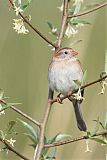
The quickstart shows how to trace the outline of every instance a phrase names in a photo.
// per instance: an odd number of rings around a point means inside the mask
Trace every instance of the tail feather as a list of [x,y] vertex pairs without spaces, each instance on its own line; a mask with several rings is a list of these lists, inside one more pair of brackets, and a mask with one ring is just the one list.
[[83,118],[82,113],[80,108],[80,104],[81,102],[73,99],[72,101],[71,99],[69,97],[70,102],[71,100],[73,104],[76,118],[78,128],[82,131],[86,131],[87,129],[85,122]]

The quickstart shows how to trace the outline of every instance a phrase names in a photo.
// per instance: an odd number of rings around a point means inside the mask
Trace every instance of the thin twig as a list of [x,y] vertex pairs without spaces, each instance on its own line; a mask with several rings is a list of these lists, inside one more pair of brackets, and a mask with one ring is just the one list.
[[64,3],[63,7],[64,5],[63,10],[62,22],[60,31],[57,43],[58,48],[62,47],[61,46],[62,41],[64,34],[64,32],[66,28],[67,22],[68,12],[69,2],[71,1],[67,0],[64,0]]
[[[31,29],[35,31],[35,33],[36,33],[49,44],[53,46],[55,48],[57,48],[56,45],[55,45],[44,36],[40,31],[31,24],[27,18],[26,18],[19,12],[20,17],[24,20],[24,23],[25,21],[27,25],[28,23],[28,25]],[[9,1],[13,8],[14,8],[14,4],[13,4],[12,0],[9,0]]]
[[[36,154],[35,152],[34,155],[33,160],[39,160],[41,156],[42,151],[44,147],[44,138],[46,127],[48,120],[49,115],[51,110],[52,103],[49,99],[48,102],[49,103],[47,103],[45,112],[42,123],[41,124],[40,130],[40,134],[38,146],[35,150]],[[62,41],[65,29],[67,23],[68,11],[68,5],[70,1],[71,0],[64,0],[64,8],[63,12],[62,23],[60,32],[58,40],[56,46],[58,47],[55,49],[60,48]]]
[[49,114],[50,113],[52,104],[51,101],[48,100],[48,102],[46,106],[46,108],[43,119],[40,130],[40,137],[37,149],[34,151],[37,153],[34,153],[34,157],[33,160],[39,160],[41,156],[41,153],[43,149],[44,145],[44,137],[47,123],[48,122]]
[[[39,128],[41,124],[37,121],[35,120],[34,119],[23,112],[15,107],[15,106],[12,105],[10,108],[13,109],[13,110],[27,119],[38,126]],[[0,100],[0,103],[4,103],[2,104],[7,105],[9,104],[3,100]]]
[[47,148],[51,147],[55,147],[58,146],[56,147],[63,145],[75,142],[80,141],[86,139],[90,139],[94,137],[101,136],[107,134],[107,131],[105,131],[103,132],[97,133],[91,136],[91,138],[88,136],[84,136],[72,139],[71,139],[64,141],[56,143],[51,144],[47,144],[43,147]]
[[24,160],[31,160],[27,158],[18,152],[14,149],[4,140],[0,138],[0,140],[4,145],[5,143],[5,145],[7,148],[8,149],[12,152],[14,153],[19,157]]
[[107,2],[105,2],[105,3],[98,6],[92,9],[82,13],[75,15],[69,15],[68,18],[71,18],[83,16],[98,10],[106,6],[107,6]]
[[[102,78],[100,78],[96,80],[85,85],[81,86],[81,89],[83,89],[95,84],[98,83],[107,78],[107,75]],[[67,96],[69,95],[64,96],[60,98],[61,100],[62,101],[70,96],[74,93],[76,93],[78,90],[78,89],[74,91],[74,92],[73,91],[71,95]],[[53,99],[52,101],[51,99],[51,103],[53,103],[57,102],[57,99]]]

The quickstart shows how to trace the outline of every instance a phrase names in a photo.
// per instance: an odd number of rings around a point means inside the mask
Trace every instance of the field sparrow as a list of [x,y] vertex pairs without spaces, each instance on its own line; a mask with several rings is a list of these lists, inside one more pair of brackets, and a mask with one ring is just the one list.
[[[49,98],[52,99],[53,99],[53,95],[54,91],[55,91],[62,94],[63,95],[68,95],[77,89],[78,89],[78,85],[76,84],[75,80],[77,80],[81,82],[83,77],[83,73],[80,62],[76,56],[78,54],[71,48],[65,48],[58,50],[55,55],[54,55],[51,63],[49,67],[48,77],[49,85]],[[78,100],[71,97],[69,97],[69,100],[72,101],[74,108],[75,113],[78,127],[81,131],[85,131],[87,130],[85,122],[84,122],[80,108],[80,106],[81,100]],[[83,96],[83,92],[85,91],[81,91],[81,95]]]

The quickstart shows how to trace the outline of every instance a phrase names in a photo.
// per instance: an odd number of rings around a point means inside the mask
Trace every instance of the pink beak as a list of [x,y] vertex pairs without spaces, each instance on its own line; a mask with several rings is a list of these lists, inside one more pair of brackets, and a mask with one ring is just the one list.
[[76,56],[78,53],[74,51],[72,51],[71,54],[72,56]]

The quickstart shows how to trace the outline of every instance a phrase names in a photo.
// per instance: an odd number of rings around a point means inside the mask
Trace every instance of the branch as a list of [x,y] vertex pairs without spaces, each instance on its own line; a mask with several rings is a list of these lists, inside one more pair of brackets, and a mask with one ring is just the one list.
[[34,157],[33,160],[40,160],[41,155],[44,145],[44,138],[46,127],[48,120],[51,109],[52,104],[50,100],[48,100],[48,102],[46,106],[46,109],[44,115],[43,120],[41,124],[40,133],[40,137],[37,149],[34,151],[37,153],[34,153]]
[[[34,155],[33,160],[39,160],[41,156],[42,151],[44,147],[44,138],[46,127],[48,120],[51,109],[52,103],[49,99],[48,102],[46,106],[46,109],[44,115],[43,120],[40,127],[40,136],[38,146],[35,150],[35,151]],[[60,32],[56,46],[58,47],[56,49],[60,48],[62,41],[63,37],[67,22],[68,12],[68,5],[70,1],[71,0],[64,0],[64,6],[62,19],[62,23]]]
[[[27,23],[29,27],[34,31],[45,41],[49,44],[53,46],[55,48],[57,48],[56,45],[55,45],[44,36],[40,31],[31,24],[27,18],[26,18],[19,12],[20,17],[24,20],[25,23],[26,21],[26,25]],[[14,5],[12,1],[13,0],[9,0],[9,1],[13,8],[14,10]]]
[[[81,137],[76,138],[72,139],[71,139],[57,143],[50,144],[46,144],[44,147],[46,148],[59,146],[71,143],[79,141],[86,139],[90,139],[90,137],[88,136],[83,136]],[[105,131],[103,132],[97,133],[91,136],[91,138],[99,136],[103,136],[103,135],[107,134],[107,131]]]
[[107,2],[103,3],[105,4],[102,4],[99,6],[87,11],[76,15],[69,15],[68,18],[71,18],[83,16],[98,10],[99,9],[100,9],[106,6],[107,4]]
[[27,158],[15,150],[4,140],[0,138],[0,140],[4,145],[5,143],[5,145],[10,151],[14,153],[19,157],[24,160],[31,160]]
[[[35,124],[39,127],[40,127],[40,123],[32,118],[32,117],[29,116],[20,110],[16,108],[16,107],[12,105],[10,108],[14,110],[16,112],[24,117]],[[0,102],[4,104],[4,105],[8,105],[8,103],[3,100],[0,100]]]
[[61,46],[62,41],[64,34],[64,32],[66,28],[68,15],[68,9],[70,0],[64,0],[64,6],[63,11],[62,22],[60,31],[57,43],[58,48],[62,47]]
[[[83,89],[95,84],[102,81],[103,80],[107,78],[107,75],[102,78],[100,78],[94,81],[82,86],[80,89]],[[70,96],[74,93],[76,93],[78,90],[78,89],[74,91],[74,92],[73,91],[71,95],[67,96],[69,95],[64,96],[60,98],[61,100],[62,101]],[[51,102],[52,104],[58,101],[56,100],[58,99],[55,99],[51,100]]]

